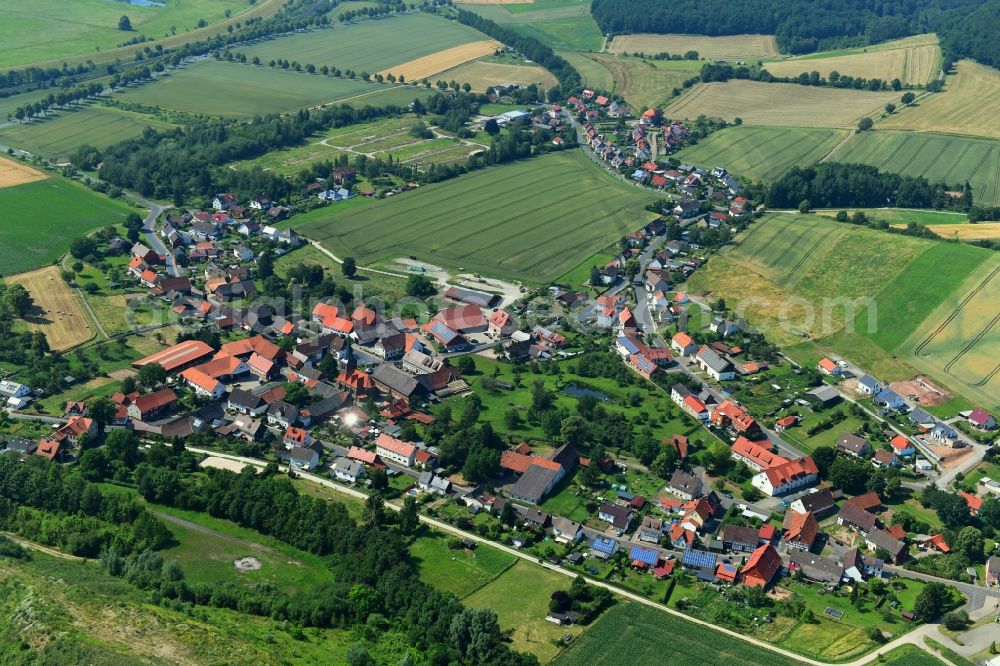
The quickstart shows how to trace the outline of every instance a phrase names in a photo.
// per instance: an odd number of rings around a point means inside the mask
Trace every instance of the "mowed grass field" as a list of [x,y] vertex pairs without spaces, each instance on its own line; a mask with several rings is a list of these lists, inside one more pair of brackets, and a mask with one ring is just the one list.
[[712,134],[698,143],[677,153],[676,157],[684,163],[710,167],[721,165],[735,174],[763,180],[775,180],[795,166],[806,168],[817,163],[848,135],[847,130],[767,127],[754,127],[742,125],[727,128]]
[[[150,83],[117,94],[118,99],[192,113],[239,118],[245,118],[271,113],[285,113],[308,107],[354,99],[363,104],[376,104],[374,100],[378,94],[393,89],[389,84],[366,83],[360,79],[338,78],[272,69],[264,66],[255,66],[209,60],[205,60],[175,71]],[[404,86],[410,101],[419,94],[416,88]]]
[[615,83],[614,78],[610,70],[589,56],[594,54],[571,51],[557,51],[559,55],[572,65],[580,74],[586,86],[604,90],[613,90]]
[[538,2],[509,4],[505,3],[463,4],[461,8],[475,12],[498,23],[504,24],[520,33],[534,37],[556,50],[581,51],[600,51],[604,42],[604,37],[590,14],[590,3],[586,0],[554,0]]
[[[179,33],[195,29],[199,20],[204,20],[210,24],[223,21],[228,10],[234,17],[253,8],[246,0],[162,0],[166,7],[149,6],[101,0],[3,0],[3,20],[0,24],[0,68],[68,56],[92,54],[98,46],[104,51],[141,34],[151,38],[161,38],[173,28]],[[131,33],[118,30],[118,20],[123,14],[128,16],[133,28]]]
[[607,49],[613,53],[642,53],[648,55],[667,53],[674,55],[682,55],[689,51],[697,51],[700,57],[706,59],[739,60],[753,60],[778,56],[779,52],[773,35],[753,35],[711,36],[672,34],[635,34],[615,36]]
[[943,182],[957,186],[968,181],[973,188],[975,204],[991,206],[1000,205],[1000,141],[912,132],[886,131],[879,130],[868,134],[853,136],[831,155],[830,161],[871,164],[881,170],[911,176],[921,176],[932,182]]
[[422,57],[465,44],[484,41],[486,37],[477,31],[464,25],[425,13],[420,12],[282,36],[238,48],[250,58],[256,56],[266,63],[273,59],[296,60],[302,64],[326,65],[344,70],[367,71],[373,74],[382,71],[396,72],[399,66]]
[[807,127],[853,128],[861,117],[881,111],[886,102],[897,101],[899,94],[894,92],[873,92],[738,80],[721,83],[702,83],[694,87],[665,110],[667,117],[679,119],[694,119],[701,115],[720,117],[730,122],[739,116],[746,125],[761,125]]
[[490,62],[483,60],[472,61],[440,73],[436,78],[449,81],[453,80],[463,83],[469,83],[473,91],[484,91],[488,88],[499,83],[507,83],[524,85],[539,84],[542,90],[547,90],[558,83],[555,77],[547,70],[539,66],[524,65]]
[[167,128],[167,124],[136,114],[111,108],[96,106],[87,106],[59,112],[32,122],[10,125],[0,130],[0,143],[32,153],[55,159],[65,159],[79,146],[86,144],[101,148],[131,138],[140,136],[146,127]]
[[903,109],[881,121],[878,126],[890,129],[902,129],[929,132],[1000,138],[1000,115],[997,111],[1000,106],[1000,71],[969,61],[961,61],[956,64],[956,74],[947,76],[944,92],[922,96],[915,107]]
[[0,274],[6,275],[36,268],[50,263],[67,251],[71,241],[85,232],[98,227],[122,222],[130,210],[126,205],[92,192],[81,185],[56,177],[16,186],[0,188],[0,208],[3,212],[4,223],[0,224]]
[[825,78],[834,70],[842,75],[866,78],[879,78],[887,82],[897,78],[904,84],[924,85],[940,75],[941,53],[936,35],[920,35],[860,49],[813,54],[766,63],[765,68],[776,76],[791,77],[815,71]]
[[607,611],[579,638],[553,662],[553,666],[599,666],[624,663],[640,666],[668,663],[684,664],[684,666],[715,666],[734,664],[745,666],[801,666],[801,662],[670,614],[643,605],[631,603],[619,603]]
[[612,83],[610,87],[614,92],[623,96],[628,103],[637,109],[643,109],[647,107],[661,107],[667,103],[674,88],[681,88],[684,81],[696,75],[702,64],[696,61],[656,61],[603,53],[589,53],[581,55],[609,73]]
[[420,536],[409,548],[409,553],[417,566],[421,580],[444,592],[454,594],[457,598],[462,598],[476,591],[494,579],[515,563],[516,557],[482,544],[473,551],[448,549],[446,540],[437,536]]
[[528,161],[488,168],[444,183],[425,186],[418,190],[341,213],[322,208],[296,218],[296,229],[339,254],[352,256],[365,265],[411,255],[438,264],[534,282],[552,281],[630,230],[635,230],[654,216],[643,208],[652,199],[647,193],[610,177],[577,150],[547,155]]
[[30,294],[36,305],[26,319],[29,329],[41,331],[45,334],[51,348],[55,350],[64,350],[89,340],[93,335],[89,318],[84,312],[77,293],[62,280],[59,269],[53,265],[40,269],[11,276],[5,280],[10,283],[21,284]]

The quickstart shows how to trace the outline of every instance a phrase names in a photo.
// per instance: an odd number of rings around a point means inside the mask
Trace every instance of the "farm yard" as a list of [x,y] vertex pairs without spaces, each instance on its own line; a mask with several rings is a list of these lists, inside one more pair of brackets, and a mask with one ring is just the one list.
[[[663,663],[665,653],[669,651],[671,661],[692,666],[715,666],[721,664],[741,664],[745,666],[800,666],[802,662],[720,633],[711,629],[639,604],[619,603],[607,611],[580,637],[553,661],[554,666],[596,666],[611,663]],[[664,645],[663,636],[669,636],[669,646]]]
[[676,156],[681,162],[706,167],[723,166],[732,173],[754,179],[775,180],[795,166],[804,168],[814,165],[838,145],[848,134],[845,130],[766,127],[754,127],[742,125],[726,128],[712,134],[695,145],[681,150]]
[[696,75],[702,64],[696,61],[658,61],[598,53],[582,54],[584,58],[594,62],[601,68],[609,72],[613,92],[622,95],[629,104],[637,108],[660,107],[668,102],[674,88],[681,88],[684,81]]
[[946,76],[944,92],[927,95],[919,99],[916,106],[904,109],[881,121],[877,126],[889,129],[904,129],[917,131],[1000,138],[1000,116],[995,112],[1000,106],[1000,71],[969,61],[959,61],[956,65],[956,74]]
[[[344,70],[353,69],[359,74],[364,71],[373,73],[383,71],[398,74],[403,70],[400,66],[415,60],[467,44],[478,43],[478,47],[467,53],[463,60],[442,59],[439,72],[482,55],[485,36],[472,28],[425,13],[421,12],[286,35],[240,47],[239,51],[249,58],[258,57],[265,63],[273,59],[295,60],[304,64],[326,65]],[[431,75],[425,73],[411,77],[406,73],[407,79]]]
[[80,145],[86,144],[101,148],[131,138],[140,136],[146,127],[165,128],[170,126],[152,118],[112,108],[91,105],[57,112],[29,123],[9,125],[0,130],[0,143],[36,154],[55,159],[65,159]]
[[676,34],[633,34],[614,36],[608,48],[610,53],[642,53],[646,55],[655,55],[661,53],[668,53],[672,55],[682,55],[689,51],[696,51],[701,58],[709,60],[753,60],[778,56],[779,52],[773,35],[756,35],[708,36]]
[[746,125],[759,125],[808,127],[853,128],[860,118],[882,110],[885,103],[898,100],[898,92],[874,92],[804,86],[793,84],[772,83],[738,80],[721,83],[703,83],[696,86],[666,109],[665,113],[669,118],[692,119],[702,115],[719,117],[731,122],[739,116]]
[[920,35],[860,49],[814,54],[766,63],[764,68],[776,76],[794,77],[800,74],[815,71],[825,78],[835,71],[844,76],[881,79],[886,82],[898,78],[904,84],[923,85],[938,77],[940,69],[941,54],[936,35]]
[[[125,40],[117,25],[123,9],[122,4],[103,0],[3,0],[4,19],[0,26],[0,68],[113,49]],[[235,20],[243,14],[259,15],[269,5],[280,5],[279,0],[261,0],[255,8],[244,0],[186,0],[182,2],[171,1],[165,6],[157,6],[153,3],[130,3],[126,10],[134,30],[153,38],[162,37],[175,28],[178,35],[196,29],[200,19],[210,24],[223,22],[229,12]]]
[[62,350],[70,348],[88,340],[94,335],[89,318],[82,308],[78,295],[61,277],[59,269],[53,265],[40,269],[7,277],[8,282],[22,285],[34,299],[35,306],[26,320],[29,329],[42,331],[47,337],[50,347],[55,350]]
[[544,68],[537,66],[490,62],[483,60],[476,60],[440,73],[440,78],[444,80],[454,80],[464,83],[469,83],[473,91],[484,91],[488,88],[499,83],[504,83],[524,85],[539,84],[542,90],[546,90],[557,84],[555,77]]
[[323,208],[297,217],[295,229],[339,254],[353,255],[361,265],[411,255],[450,267],[457,266],[536,283],[556,278],[627,232],[638,228],[654,216],[643,208],[652,198],[646,193],[605,175],[602,170],[579,151],[549,154],[527,161],[485,169],[444,183],[425,186],[412,192],[340,213]]
[[0,157],[0,189],[24,184],[46,179],[48,176],[43,172],[9,158]]
[[876,131],[866,135],[856,135],[839,147],[829,159],[836,162],[872,164],[882,170],[910,176],[922,176],[931,182],[943,182],[957,186],[968,181],[973,188],[975,203],[988,206],[1000,205],[1000,141],[910,132]]
[[[17,220],[16,224],[0,224],[0,274],[6,275],[32,269],[52,262],[67,250],[71,241],[85,232],[98,227],[122,222],[130,209],[125,205],[92,192],[84,186],[56,177],[15,186],[0,188],[0,206],[6,220]],[[45,207],[37,205],[40,200],[45,200]]]
[[[207,60],[171,72],[153,82],[116,94],[117,99],[190,113],[240,118],[249,118],[256,115],[291,112],[301,108],[356,99],[363,104],[375,104],[372,96],[393,87],[387,84],[368,83],[358,79],[340,78],[270,69],[266,67]],[[418,94],[413,87],[405,87],[410,102]]]

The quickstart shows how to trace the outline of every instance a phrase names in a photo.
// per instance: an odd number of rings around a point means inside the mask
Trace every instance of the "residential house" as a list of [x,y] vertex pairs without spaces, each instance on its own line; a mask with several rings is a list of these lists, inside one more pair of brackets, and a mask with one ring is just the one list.
[[403,333],[395,333],[378,339],[372,349],[373,354],[385,360],[395,360],[401,358],[404,354],[406,343],[406,335]]
[[872,514],[854,505],[846,504],[840,510],[837,515],[837,523],[865,536],[874,529],[877,523],[876,517]]
[[907,547],[904,542],[894,537],[885,530],[875,529],[866,534],[866,544],[869,549],[876,552],[880,550],[888,553],[888,558],[891,563],[898,564],[906,558],[907,554]]
[[227,408],[238,412],[242,414],[255,415],[260,415],[267,411],[268,407],[268,403],[260,396],[239,388],[231,390],[227,400]]
[[583,535],[582,526],[578,523],[560,516],[556,516],[552,518],[551,526],[554,537],[557,542],[564,543],[572,543],[580,539]]
[[868,396],[874,396],[881,392],[884,386],[881,382],[870,375],[865,374],[858,380],[857,387],[858,393]]
[[870,455],[872,447],[868,441],[851,433],[844,433],[838,441],[836,447],[838,452],[842,452],[857,458],[866,458]]
[[720,540],[722,541],[724,549],[731,551],[751,553],[757,549],[759,544],[759,538],[758,529],[739,525],[726,524],[720,532]]
[[289,465],[293,468],[306,471],[315,469],[318,464],[318,453],[313,449],[300,446],[295,446],[289,451],[288,455]]
[[984,498],[972,494],[964,491],[960,493],[966,503],[972,516],[977,516],[982,508],[984,503]]
[[929,438],[942,445],[952,447],[962,446],[962,442],[959,438],[957,430],[944,422],[940,422],[933,428],[929,434]]
[[387,364],[380,364],[371,375],[371,379],[379,390],[390,395],[395,399],[405,399],[410,402],[425,391],[423,385],[414,377]]
[[873,514],[879,512],[882,507],[881,500],[877,493],[873,492],[867,492],[847,500],[844,504],[856,507]]
[[267,420],[270,425],[279,426],[287,428],[296,424],[299,422],[299,408],[282,400],[276,400],[269,405],[267,412]]
[[172,408],[177,403],[177,396],[173,390],[168,388],[164,388],[149,394],[138,397],[127,406],[126,413],[132,419],[143,421],[148,421],[153,419]]
[[673,473],[670,480],[667,485],[667,490],[671,493],[685,500],[689,501],[703,495],[703,486],[701,481],[696,477],[680,469],[676,469]]
[[65,449],[62,442],[43,438],[40,441],[34,453],[43,457],[51,461],[62,460]]
[[878,406],[884,409],[899,412],[907,409],[907,405],[901,396],[890,389],[885,388],[878,393],[874,399],[874,403]]
[[875,557],[863,557],[858,548],[853,548],[845,553],[841,561],[844,568],[844,578],[858,582],[862,582],[872,577],[882,578],[884,561]]
[[632,512],[628,508],[605,502],[598,507],[598,516],[600,520],[610,523],[618,535],[623,534],[628,528],[633,516]]
[[788,548],[809,551],[819,534],[819,526],[815,516],[811,512],[803,513],[792,511],[787,511],[782,524],[784,542]]
[[386,460],[408,467],[413,467],[415,463],[415,456],[417,448],[414,444],[400,440],[383,433],[381,433],[376,441],[376,452],[378,456]]
[[871,460],[873,466],[877,468],[881,468],[898,467],[900,463],[898,459],[894,453],[882,449],[878,449],[873,456]]
[[836,501],[832,493],[828,490],[822,490],[804,494],[790,504],[789,510],[800,513],[812,513],[817,519],[821,519],[833,513],[836,509]]
[[718,354],[707,346],[702,346],[695,356],[695,360],[699,368],[706,372],[710,377],[716,381],[724,381],[733,379],[735,376],[735,371],[732,365],[729,361]]
[[985,567],[985,571],[984,582],[987,587],[1000,587],[1000,557],[992,556],[988,558]]
[[663,533],[663,520],[650,516],[645,516],[642,521],[638,533],[638,538],[642,541],[653,543],[658,543]]
[[800,571],[806,579],[834,586],[839,585],[844,575],[844,565],[839,561],[813,554],[803,550],[795,550],[789,556],[789,571]]
[[314,443],[314,440],[307,430],[293,426],[288,426],[284,433],[282,441],[286,448],[290,449],[296,446],[309,447]]
[[995,429],[997,426],[996,422],[993,416],[981,408],[976,408],[967,416],[968,423],[977,429],[987,431]]
[[904,459],[911,457],[916,451],[916,450],[913,444],[908,438],[903,435],[897,435],[890,441],[890,445],[893,450],[893,453],[898,457]]
[[742,571],[742,583],[749,587],[766,587],[771,583],[782,568],[782,560],[777,550],[771,544],[760,546],[752,553]]
[[752,478],[751,484],[769,496],[781,496],[816,483],[818,479],[818,469],[811,457],[807,456],[803,458],[788,461],[782,464],[764,469]]
[[591,543],[590,550],[590,555],[599,559],[607,560],[617,551],[619,544],[615,539],[608,537],[600,536],[596,536]]
[[418,475],[418,487],[423,491],[439,495],[446,495],[451,489],[451,483],[447,478],[438,476],[432,472],[428,471],[424,471]]
[[765,469],[785,464],[789,460],[771,452],[771,444],[769,440],[752,441],[740,435],[731,447],[731,458],[743,463],[758,473]]
[[234,195],[230,193],[219,193],[213,198],[212,205],[215,210],[220,211],[228,210],[237,203]]
[[687,333],[679,332],[671,338],[671,349],[679,355],[683,357],[693,356],[698,350],[698,346]]
[[335,478],[340,481],[348,483],[355,483],[364,476],[364,465],[360,462],[343,457],[336,458],[332,467],[332,471]]
[[822,358],[817,365],[818,370],[824,375],[839,377],[842,373],[841,368],[833,361],[828,358]]

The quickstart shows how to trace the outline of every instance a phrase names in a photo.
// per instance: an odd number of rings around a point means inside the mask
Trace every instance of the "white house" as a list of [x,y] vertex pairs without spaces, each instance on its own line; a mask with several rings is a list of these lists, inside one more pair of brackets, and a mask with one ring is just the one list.
[[376,442],[376,453],[382,458],[389,461],[409,467],[414,465],[417,447],[410,443],[403,441],[382,433],[379,436]]
[[294,468],[304,470],[313,470],[318,464],[318,456],[317,452],[309,448],[296,446],[292,448],[289,454],[289,465]]
[[317,195],[320,200],[325,201],[342,201],[351,198],[352,194],[350,191],[345,188],[340,188],[338,189],[330,189],[322,191]]
[[348,483],[354,483],[364,476],[364,465],[358,461],[351,460],[345,457],[338,457],[333,463],[332,470],[336,479]]
[[703,346],[695,356],[695,360],[698,366],[716,381],[721,381],[732,380],[735,376],[735,370],[730,362],[706,346]]
[[0,396],[10,399],[11,398],[20,398],[28,395],[31,393],[31,389],[26,385],[8,380],[0,381]]
[[858,393],[869,396],[877,395],[885,386],[878,380],[871,376],[866,374],[861,377],[858,381],[857,388]]
[[220,193],[215,196],[212,203],[213,209],[221,211],[227,210],[233,206],[236,201],[235,196],[229,193]]
[[818,469],[811,457],[806,457],[790,461],[764,470],[755,475],[751,481],[752,485],[768,496],[780,496],[805,487],[815,484],[818,478]]
[[683,357],[690,356],[697,352],[698,347],[689,335],[682,332],[677,332],[671,340],[671,349],[679,355]]
[[236,259],[242,262],[246,262],[252,260],[254,256],[253,251],[247,247],[242,245],[238,245],[233,250],[233,254]]
[[251,200],[250,207],[255,210],[266,211],[271,207],[272,203],[268,197],[264,196],[259,196]]

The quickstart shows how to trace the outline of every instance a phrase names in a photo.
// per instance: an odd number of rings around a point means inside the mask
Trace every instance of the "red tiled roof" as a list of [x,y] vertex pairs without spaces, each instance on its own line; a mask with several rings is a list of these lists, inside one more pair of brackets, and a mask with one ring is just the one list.
[[783,465],[789,461],[758,444],[744,437],[740,436],[732,446],[732,452],[755,463],[765,469]]
[[750,587],[763,587],[769,583],[782,565],[781,557],[773,546],[767,544],[757,548],[751,555],[743,570],[744,584]]
[[788,461],[783,464],[767,468],[764,471],[772,487],[776,488],[784,485],[802,477],[818,474],[818,469],[810,455],[802,458]]
[[241,356],[256,353],[265,358],[270,360],[274,360],[280,355],[281,351],[280,347],[266,339],[261,335],[256,335],[249,338],[234,341],[223,344],[220,349],[220,354],[235,356]]
[[415,453],[417,447],[410,443],[403,441],[382,433],[376,441],[376,446],[388,450],[405,457],[409,457]]
[[900,451],[906,450],[908,448],[913,448],[912,444],[904,435],[898,435],[890,441],[890,444],[895,450]]
[[177,344],[132,363],[135,368],[151,363],[158,363],[169,373],[184,365],[195,362],[213,353],[213,348],[199,340],[189,340]]
[[224,354],[221,352],[211,360],[197,366],[195,368],[208,376],[215,379],[236,373],[244,361],[236,357]]
[[847,500],[845,504],[852,505],[863,510],[871,512],[872,509],[876,509],[881,506],[881,501],[877,493],[873,492],[869,492]]
[[375,452],[369,451],[352,445],[349,450],[347,456],[350,459],[357,460],[367,464],[373,464],[377,461],[377,456]]
[[794,511],[789,511],[786,515],[784,528],[785,530],[785,540],[811,545],[814,541],[819,531],[819,526],[812,512],[801,513]]
[[190,368],[181,372],[181,376],[190,383],[210,393],[215,392],[220,384],[216,379],[208,375],[203,371],[197,368]]
[[174,391],[168,388],[164,388],[155,392],[142,396],[137,397],[133,402],[136,406],[142,415],[158,410],[177,401],[177,397]]
[[58,455],[62,446],[61,442],[48,439],[42,439],[39,443],[38,447],[35,452],[36,454],[44,457],[51,461],[55,459]]
[[822,369],[828,372],[833,372],[837,369],[837,365],[831,360],[827,358],[820,359],[819,365]]

